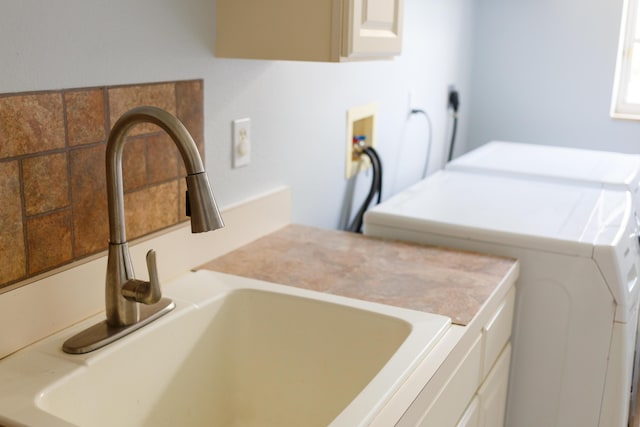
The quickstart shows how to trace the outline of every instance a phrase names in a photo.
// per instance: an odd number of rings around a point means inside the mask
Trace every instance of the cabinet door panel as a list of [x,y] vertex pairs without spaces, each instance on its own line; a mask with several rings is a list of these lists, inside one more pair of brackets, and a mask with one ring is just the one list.
[[473,399],[465,411],[458,423],[456,427],[479,427],[480,423],[480,406],[478,397],[476,395]]
[[397,1],[388,1],[362,0],[363,4],[363,17],[362,28],[365,29],[394,31],[396,20],[395,14],[397,9]]
[[485,338],[485,352],[484,359],[483,376],[486,376],[501,352],[511,335],[515,300],[515,288],[512,288],[489,322],[483,326],[482,331]]
[[507,344],[478,392],[480,402],[482,423],[483,427],[501,427],[504,425],[510,362],[511,350],[511,345]]
[[460,418],[471,400],[481,381],[482,357],[482,341],[480,335],[474,343],[469,351],[464,358],[456,368],[441,391],[432,404],[426,411],[419,423],[419,427],[446,426],[453,426]]
[[347,57],[370,56],[392,56],[400,53],[402,40],[402,26],[403,0],[349,0],[344,3],[348,6],[346,13],[347,18],[343,30],[344,36],[343,56]]

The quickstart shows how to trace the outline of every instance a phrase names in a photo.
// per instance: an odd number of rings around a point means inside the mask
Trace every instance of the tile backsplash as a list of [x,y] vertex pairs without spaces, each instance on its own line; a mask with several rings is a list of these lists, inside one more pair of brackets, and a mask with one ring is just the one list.
[[[163,108],[180,119],[191,133],[204,159],[203,80],[185,81],[0,95],[0,291],[31,277],[105,250],[108,243],[108,225],[105,166],[106,139],[110,128],[123,113],[136,106],[149,105]],[[185,221],[184,209],[186,185],[183,178],[185,172],[177,150],[171,140],[158,126],[138,125],[129,132],[123,155],[123,165],[127,235],[129,240]]]

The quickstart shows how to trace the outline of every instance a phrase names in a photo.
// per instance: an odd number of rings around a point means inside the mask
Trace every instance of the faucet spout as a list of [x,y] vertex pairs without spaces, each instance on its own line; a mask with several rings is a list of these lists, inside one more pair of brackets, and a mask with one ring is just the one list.
[[[69,353],[83,353],[97,349],[127,334],[171,310],[175,305],[169,300],[162,297],[157,273],[155,251],[149,251],[147,259],[150,281],[143,281],[135,278],[128,248],[125,223],[122,163],[123,149],[128,131],[138,123],[153,123],[161,128],[169,135],[179,151],[187,172],[188,205],[191,212],[191,230],[195,233],[218,229],[224,226],[196,145],[188,131],[178,119],[164,110],[154,107],[143,106],[132,109],[121,116],[114,125],[108,138],[106,152],[106,162],[109,232],[109,245],[105,289],[106,311],[106,321],[84,331],[68,340],[63,346],[63,350]],[[149,306],[141,317],[141,304]]]
[[108,139],[106,156],[107,178],[107,185],[110,243],[126,243],[124,212],[122,168],[122,155],[127,133],[134,125],[142,123],[153,123],[162,128],[171,138],[179,150],[187,172],[187,186],[189,194],[189,203],[192,210],[197,215],[192,215],[192,232],[199,232],[215,230],[224,226],[206,175],[204,167],[196,145],[188,131],[180,121],[169,113],[159,108],[143,106],[135,108],[122,115],[114,125]]

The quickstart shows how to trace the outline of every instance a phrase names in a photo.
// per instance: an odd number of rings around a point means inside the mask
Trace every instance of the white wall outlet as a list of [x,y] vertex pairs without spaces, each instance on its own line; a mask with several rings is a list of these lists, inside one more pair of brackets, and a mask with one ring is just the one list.
[[237,168],[246,166],[250,164],[251,146],[251,141],[250,118],[243,118],[232,121],[232,167]]

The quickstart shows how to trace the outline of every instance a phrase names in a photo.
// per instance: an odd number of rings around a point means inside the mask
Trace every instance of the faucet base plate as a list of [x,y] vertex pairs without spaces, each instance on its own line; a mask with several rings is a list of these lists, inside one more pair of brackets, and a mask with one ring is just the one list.
[[140,305],[140,320],[134,324],[126,326],[112,326],[107,324],[106,320],[94,325],[70,338],[64,343],[62,348],[64,352],[71,354],[84,354],[101,348],[129,334],[151,322],[166,314],[175,308],[173,301],[167,298],[162,298],[158,303],[151,305]]

